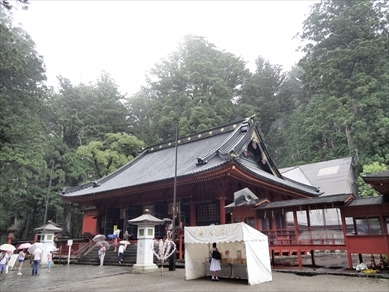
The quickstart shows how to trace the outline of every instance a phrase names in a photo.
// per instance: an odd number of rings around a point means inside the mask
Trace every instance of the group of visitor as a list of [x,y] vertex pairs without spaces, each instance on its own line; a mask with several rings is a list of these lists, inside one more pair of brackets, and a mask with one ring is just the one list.
[[[38,272],[43,256],[43,251],[40,247],[36,247],[31,253],[31,258],[30,262],[32,270],[31,272],[31,276],[39,276]],[[6,274],[8,273],[9,265],[13,252],[11,251],[0,251],[0,278],[3,273]],[[21,249],[17,256],[18,266],[18,270],[17,275],[20,276],[22,275],[22,268],[28,252],[27,249]],[[51,267],[53,260],[53,255],[50,251],[47,256],[47,263],[48,267],[47,271],[49,272],[51,271]]]

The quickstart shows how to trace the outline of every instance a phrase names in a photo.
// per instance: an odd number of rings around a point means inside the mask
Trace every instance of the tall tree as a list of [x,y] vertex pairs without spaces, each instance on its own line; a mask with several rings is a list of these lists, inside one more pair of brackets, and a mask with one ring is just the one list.
[[73,86],[70,81],[65,78],[59,77],[61,90],[50,99],[50,104],[53,113],[51,117],[50,123],[53,133],[62,138],[65,143],[70,147],[74,149],[81,145],[85,145],[94,140],[103,140],[106,133],[124,133],[128,131],[127,110],[124,104],[125,97],[120,93],[117,86],[108,73],[102,73],[100,77],[95,84],[80,84],[77,86]]
[[84,172],[88,174],[88,180],[98,179],[112,172],[133,159],[141,149],[145,146],[143,142],[137,139],[136,137],[120,133],[116,134],[111,133],[107,133],[105,141],[91,141],[88,145],[78,147],[77,153],[80,158],[86,161]]
[[34,43],[28,34],[21,29],[12,25],[11,19],[0,5],[0,123],[0,210],[0,229],[4,230],[15,223],[21,226],[32,225],[33,218],[29,214],[38,214],[42,209],[41,201],[43,192],[46,188],[45,182],[42,178],[47,169],[45,158],[45,152],[47,140],[47,132],[41,117],[47,115],[47,109],[45,105],[46,93],[44,85],[45,77],[45,70],[42,58],[37,52]]
[[285,73],[282,73],[282,68],[278,65],[271,65],[268,61],[261,57],[258,57],[256,61],[256,72],[247,80],[242,89],[241,97],[237,100],[239,112],[243,116],[249,116],[256,114],[260,124],[261,129],[264,135],[268,136],[271,127],[274,122],[281,117],[280,109],[280,97],[279,95],[280,87],[285,77]]
[[370,160],[389,163],[389,122],[389,114],[385,109],[389,108],[389,64],[388,9],[388,2],[363,0],[354,1],[344,0],[324,0],[313,6],[311,13],[304,23],[304,28],[301,37],[305,44],[303,50],[306,54],[299,63],[303,71],[301,78],[311,98],[309,104],[301,113],[299,128],[304,129],[299,144],[304,143],[305,154],[303,159],[308,162],[323,160],[344,156],[352,155],[357,148],[362,165]]
[[[228,121],[235,116],[233,102],[240,93],[240,89],[249,74],[245,66],[245,62],[231,54],[218,50],[215,46],[201,37],[195,36],[187,36],[176,52],[172,53],[168,59],[163,60],[161,64],[157,64],[150,72],[148,79],[147,97],[153,109],[151,118],[152,126],[155,130],[155,136],[159,139],[168,139],[174,137],[175,127],[179,123],[180,135],[186,134],[217,126]],[[129,98],[129,109],[134,108],[133,101]],[[130,116],[136,117],[137,113],[131,112]],[[139,102],[135,98],[134,102]]]

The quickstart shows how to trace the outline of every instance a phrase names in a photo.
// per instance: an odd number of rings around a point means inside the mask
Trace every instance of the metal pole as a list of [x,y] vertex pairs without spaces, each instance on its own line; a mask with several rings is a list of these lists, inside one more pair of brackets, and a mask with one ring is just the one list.
[[52,162],[51,170],[50,173],[49,184],[47,193],[46,198],[45,210],[44,219],[43,225],[46,224],[48,208],[49,198],[50,191],[51,187],[53,171],[54,166],[54,162]]
[[173,228],[173,242],[175,239],[175,234],[174,230],[175,226],[176,206],[176,197],[177,179],[177,166],[178,148],[178,127],[176,124],[176,128],[175,147],[175,170],[174,181],[174,185],[173,204],[173,220],[172,224]]
[[[173,209],[173,216],[172,221],[173,219],[172,226],[172,239],[175,244],[176,237],[175,230],[176,205],[176,197],[177,177],[177,167],[178,147],[178,127],[176,124],[175,150],[175,171],[174,180]],[[174,271],[176,268],[176,252],[175,250],[171,256],[170,255],[169,262],[169,271]]]

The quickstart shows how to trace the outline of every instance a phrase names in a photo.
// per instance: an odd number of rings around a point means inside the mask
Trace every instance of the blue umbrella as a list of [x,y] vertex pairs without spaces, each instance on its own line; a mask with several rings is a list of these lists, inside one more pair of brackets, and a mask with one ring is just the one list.
[[108,236],[107,237],[111,239],[117,238],[116,237],[116,235],[114,234],[108,234]]

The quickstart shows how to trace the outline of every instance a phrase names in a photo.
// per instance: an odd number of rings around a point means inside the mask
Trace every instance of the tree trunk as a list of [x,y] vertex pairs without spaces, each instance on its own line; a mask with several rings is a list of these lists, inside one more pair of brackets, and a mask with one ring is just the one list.
[[23,231],[21,238],[21,240],[26,240],[28,236],[28,233],[30,229],[31,223],[31,217],[34,212],[32,210],[31,212],[27,212]]
[[350,148],[354,147],[353,146],[351,134],[351,130],[349,128],[348,124],[346,124],[345,132],[346,134],[348,146]]

